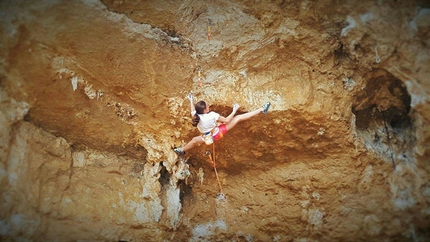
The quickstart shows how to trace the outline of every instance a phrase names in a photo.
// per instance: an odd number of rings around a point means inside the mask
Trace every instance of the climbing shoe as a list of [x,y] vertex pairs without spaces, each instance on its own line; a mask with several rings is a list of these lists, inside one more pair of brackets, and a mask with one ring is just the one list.
[[174,148],[174,152],[179,155],[184,155],[185,153],[182,149],[182,147],[176,147],[178,148]]
[[272,103],[268,102],[262,106],[263,110],[262,113],[265,114],[267,113],[269,108],[271,104]]

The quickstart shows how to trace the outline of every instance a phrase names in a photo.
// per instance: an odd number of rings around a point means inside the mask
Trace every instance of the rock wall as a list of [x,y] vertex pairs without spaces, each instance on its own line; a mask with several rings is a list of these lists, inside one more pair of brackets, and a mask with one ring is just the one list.
[[[0,178],[1,192],[0,237],[2,241],[31,240],[75,241],[79,240],[144,241],[341,241],[348,240],[425,241],[429,239],[430,203],[429,132],[430,48],[430,5],[425,1],[216,1],[113,1],[109,0],[55,1],[20,1],[0,1],[1,26],[0,63]],[[185,97],[191,90],[198,99],[205,99],[215,111],[226,117],[236,101],[241,105],[238,114],[254,110],[267,101],[273,102],[270,112],[239,124],[213,147],[199,146],[178,158],[171,147],[183,145],[199,133],[190,125],[189,107]],[[210,161],[207,150],[216,159],[216,172]]]

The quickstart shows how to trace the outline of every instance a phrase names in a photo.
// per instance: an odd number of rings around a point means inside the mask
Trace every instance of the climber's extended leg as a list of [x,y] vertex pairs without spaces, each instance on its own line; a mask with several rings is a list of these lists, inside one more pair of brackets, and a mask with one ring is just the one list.
[[176,154],[180,155],[184,155],[185,153],[182,149],[182,147],[178,147],[173,149]]
[[265,104],[260,108],[256,110],[246,113],[235,116],[230,122],[226,124],[227,131],[228,130],[230,130],[238,123],[245,120],[250,119],[250,118],[255,116],[261,112],[261,113],[266,114],[271,104],[269,102]]
[[197,136],[195,137],[183,147],[179,147],[174,149],[175,153],[177,153],[179,155],[184,155],[186,151],[192,148],[197,145],[204,143],[204,141],[201,136]]

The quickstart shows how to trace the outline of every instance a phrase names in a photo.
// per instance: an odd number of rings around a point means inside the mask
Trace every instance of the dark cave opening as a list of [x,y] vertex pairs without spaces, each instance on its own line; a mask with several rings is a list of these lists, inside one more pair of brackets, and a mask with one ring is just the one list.
[[410,109],[411,98],[403,82],[384,70],[376,70],[371,73],[365,88],[357,94],[351,111],[356,115],[356,127],[360,130],[364,130],[378,126],[384,123],[383,113],[388,124],[394,129],[403,129],[411,126],[411,119],[409,115]]
[[355,122],[358,136],[363,140],[367,148],[391,160],[395,169],[395,160],[399,158],[406,159],[410,158],[411,147],[415,141],[413,130],[413,117],[411,114],[411,97],[404,83],[400,80],[385,70],[378,69],[372,71],[366,76],[367,82],[365,88],[357,93],[353,102],[352,111],[355,116]]

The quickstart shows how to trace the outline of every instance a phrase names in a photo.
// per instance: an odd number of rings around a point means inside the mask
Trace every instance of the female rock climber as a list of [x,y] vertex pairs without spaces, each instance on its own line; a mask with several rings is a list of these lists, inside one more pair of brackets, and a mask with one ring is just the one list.
[[178,147],[173,150],[179,155],[184,155],[186,151],[197,145],[204,143],[208,145],[212,144],[214,140],[215,141],[220,139],[239,122],[246,120],[260,113],[266,114],[271,104],[272,103],[268,102],[258,109],[250,112],[234,116],[239,108],[238,104],[233,104],[233,110],[229,116],[224,117],[217,113],[209,110],[209,106],[203,101],[198,101],[194,107],[193,95],[191,93],[186,97],[189,99],[190,103],[193,126],[197,127],[202,134],[202,135],[195,137],[183,147]]

